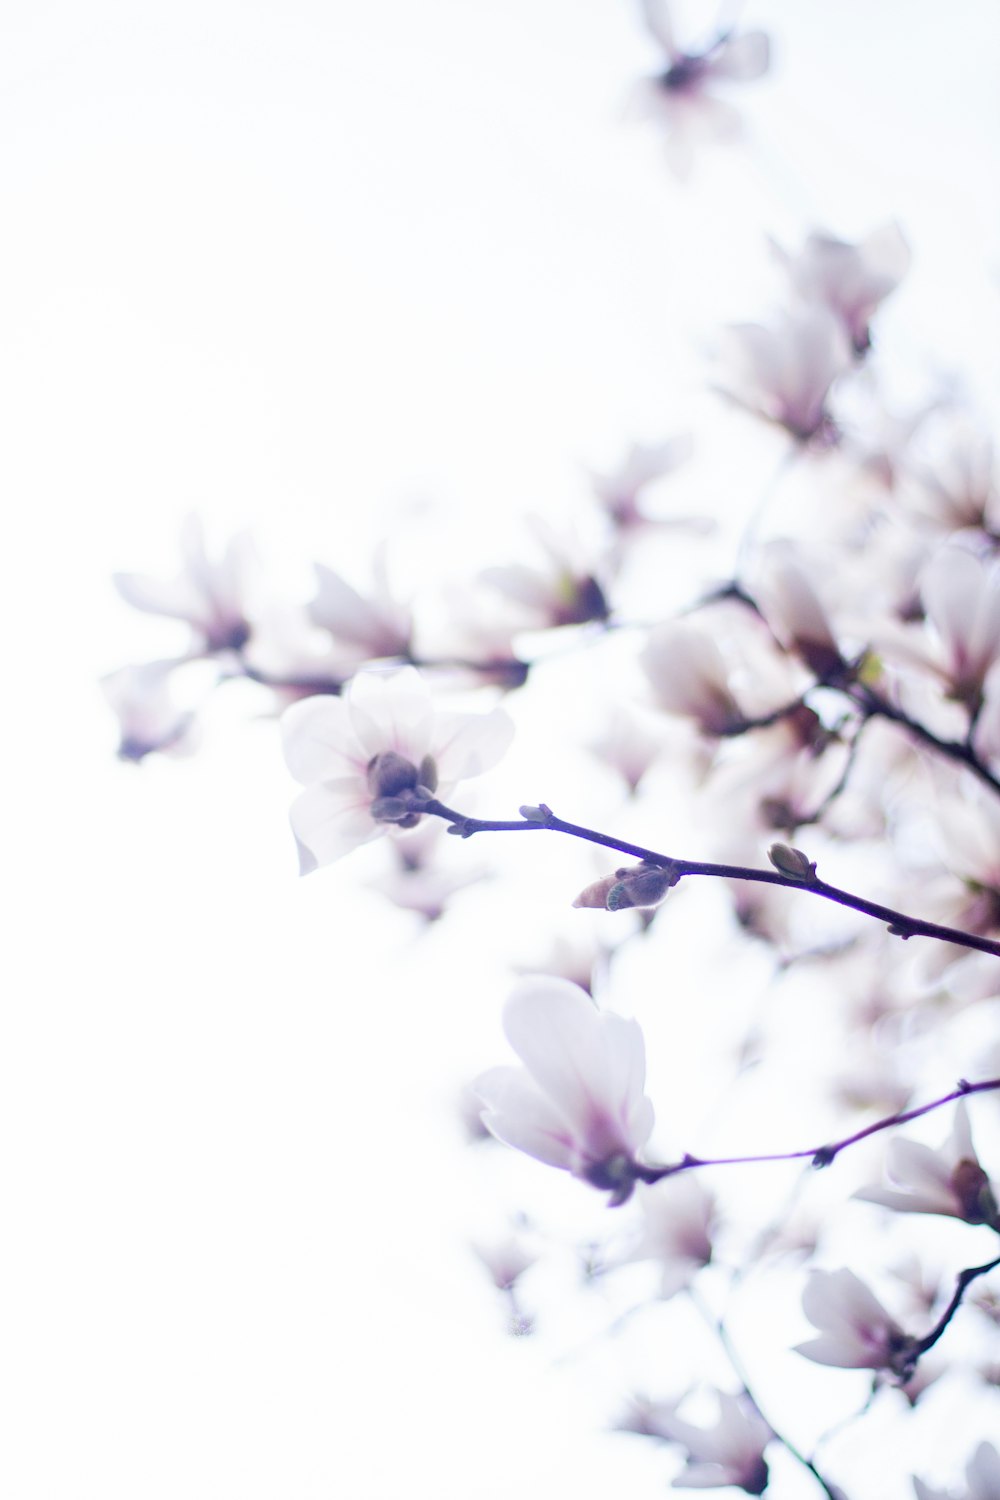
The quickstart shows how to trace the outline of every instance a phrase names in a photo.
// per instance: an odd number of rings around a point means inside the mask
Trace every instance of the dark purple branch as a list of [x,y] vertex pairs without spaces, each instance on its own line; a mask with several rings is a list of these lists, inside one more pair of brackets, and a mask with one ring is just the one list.
[[977,1093],[1000,1090],[1000,1077],[973,1083],[962,1079],[952,1091],[926,1104],[892,1114],[833,1142],[793,1151],[729,1157],[701,1158],[687,1153],[676,1163],[660,1167],[637,1165],[637,1176],[641,1181],[651,1184],[683,1171],[712,1166],[741,1165],[783,1161],[808,1160],[817,1169],[829,1166],[842,1151],[868,1137],[932,1112],[951,1102]]
[[969,733],[964,740],[950,740],[939,737],[918,721],[913,719],[883,696],[864,684],[855,683],[849,693],[852,702],[869,717],[880,717],[896,724],[921,743],[938,753],[963,765],[994,792],[1000,794],[1000,779],[990,769],[975,750],[972,742],[974,723],[970,723]]
[[945,1310],[930,1332],[917,1342],[914,1353],[915,1359],[925,1353],[937,1343],[954,1317],[964,1297],[965,1292],[972,1281],[1000,1266],[1000,1255],[990,1261],[981,1265],[964,1269],[958,1276],[955,1290]]
[[923,936],[1000,957],[1000,942],[954,928],[916,918],[826,883],[813,872],[807,877],[743,866],[689,860],[665,854],[559,819],[546,804],[527,809],[519,820],[493,821],[467,817],[432,798],[420,804],[420,811],[446,819],[450,825],[449,831],[464,838],[480,832],[503,832],[545,830],[566,834],[633,857],[647,864],[671,871],[676,881],[685,876],[705,876],[747,882],[763,883],[802,890],[886,923],[891,934],[906,939],[915,936]]

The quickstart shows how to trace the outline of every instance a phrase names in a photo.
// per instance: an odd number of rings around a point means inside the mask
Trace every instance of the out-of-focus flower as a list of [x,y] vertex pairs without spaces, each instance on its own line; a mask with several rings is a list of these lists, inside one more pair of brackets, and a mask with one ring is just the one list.
[[291,706],[282,717],[285,758],[293,776],[307,788],[292,805],[291,818],[304,874],[383,833],[388,825],[412,828],[420,818],[419,803],[438,791],[446,797],[455,783],[493,767],[508,746],[513,730],[510,720],[500,709],[480,716],[435,711],[426,685],[413,668],[391,672],[363,672],[354,678],[342,698],[313,697]]
[[160,752],[178,755],[190,753],[194,746],[194,716],[190,711],[179,708],[171,697],[170,674],[177,664],[171,660],[121,668],[103,678],[101,685],[108,702],[118,718],[120,729],[119,758],[139,763],[149,753]]
[[770,324],[730,325],[723,347],[723,391],[748,410],[778,424],[799,441],[832,440],[837,434],[827,406],[833,382],[851,366],[850,346],[840,323],[825,306],[802,306],[775,314]]
[[918,450],[909,452],[903,469],[900,497],[903,506],[945,533],[978,528],[995,536],[1000,522],[1000,475],[995,444],[990,433],[966,413],[949,410],[933,415],[924,425]]
[[256,560],[248,537],[241,535],[231,540],[219,561],[212,561],[206,553],[202,526],[198,518],[192,515],[183,522],[180,535],[183,569],[175,579],[163,580],[132,573],[116,573],[112,579],[121,596],[134,607],[145,612],[183,620],[195,631],[198,652],[215,652],[241,649],[248,641],[251,631],[246,614],[246,600],[250,572]]
[[497,1067],[479,1077],[475,1086],[485,1106],[484,1122],[499,1139],[612,1195],[612,1203],[622,1203],[630,1196],[637,1178],[637,1159],[653,1127],[653,1107],[643,1092],[645,1077],[645,1044],[637,1022],[599,1011],[587,993],[565,980],[541,977],[522,981],[513,991],[504,1010],[504,1030],[524,1067]]
[[939,1214],[957,1218],[969,1224],[986,1224],[998,1228],[998,1207],[989,1179],[976,1157],[965,1102],[960,1099],[956,1105],[953,1128],[946,1142],[936,1151],[918,1142],[902,1139],[892,1140],[887,1151],[886,1173],[896,1187],[860,1189],[854,1197],[903,1212]]
[[959,546],[944,546],[934,553],[922,574],[921,595],[930,633],[900,628],[886,628],[874,643],[888,661],[915,667],[933,674],[945,684],[948,696],[961,704],[973,715],[983,706],[985,681],[1000,658],[1000,564],[983,560]]
[[790,545],[776,541],[762,550],[753,587],[753,594],[768,623],[785,648],[795,653],[818,678],[826,680],[844,672],[846,664],[837,642],[828,614],[820,598],[816,585]]
[[407,656],[411,650],[413,623],[411,610],[395,598],[389,585],[386,546],[383,542],[376,550],[373,560],[373,588],[369,595],[362,595],[334,571],[320,563],[314,564],[319,592],[309,606],[309,614],[314,623],[330,633],[338,646],[352,655],[354,668],[372,659]]
[[661,726],[653,723],[651,714],[640,715],[629,703],[616,705],[608,714],[606,725],[600,737],[590,742],[588,749],[622,778],[630,793],[634,793],[650,768],[662,754],[664,749],[664,736]]
[[872,233],[856,246],[821,232],[810,235],[798,255],[790,255],[776,246],[776,252],[796,292],[807,302],[822,304],[830,310],[841,323],[856,352],[863,353],[870,345],[870,320],[882,302],[899,284],[910,265],[910,251],[898,225],[891,223]]
[[622,1263],[653,1260],[661,1267],[661,1297],[669,1298],[691,1284],[698,1272],[711,1262],[713,1250],[713,1237],[716,1221],[716,1204],[714,1196],[692,1172],[668,1177],[653,1185],[640,1189],[639,1202],[644,1218],[641,1236],[635,1246],[621,1258]]
[[747,718],[730,687],[728,667],[714,638],[706,631],[690,625],[666,622],[652,631],[638,659],[651,684],[657,705],[666,712],[692,718],[705,735],[724,736],[736,733],[746,726]]
[[673,1482],[676,1488],[718,1488],[733,1486],[755,1496],[764,1494],[770,1476],[763,1452],[775,1435],[747,1397],[716,1391],[719,1415],[713,1427],[700,1427],[679,1417],[676,1412],[681,1402],[636,1400],[631,1411],[618,1424],[619,1428],[679,1445],[686,1450],[686,1465]]
[[531,528],[547,561],[541,568],[518,563],[484,569],[480,579],[526,611],[523,628],[548,628],[606,620],[611,612],[604,590],[597,576],[600,569],[595,559],[586,555],[586,551],[577,538],[568,535],[561,537],[539,518],[530,518]]
[[514,1234],[507,1234],[500,1238],[486,1241],[472,1241],[472,1249],[487,1270],[497,1290],[510,1291],[522,1275],[538,1260],[538,1256],[528,1249],[522,1237]]
[[732,105],[714,93],[716,85],[751,81],[765,74],[770,62],[769,40],[764,32],[721,32],[700,50],[683,50],[676,42],[668,0],[642,0],[648,28],[665,53],[665,67],[653,77],[644,80],[634,95],[633,112],[639,117],[651,119],[665,128],[668,160],[678,178],[688,175],[696,148],[703,144],[725,143],[739,137],[741,125],[739,114]]
[[984,1442],[978,1445],[966,1467],[966,1489],[963,1495],[930,1486],[916,1476],[912,1479],[917,1500],[996,1500],[1000,1493],[1000,1453],[992,1443]]
[[[486,878],[489,868],[465,859],[451,866],[442,859],[442,845],[446,839],[443,822],[424,818],[417,827],[390,841],[392,869],[367,882],[369,888],[378,891],[397,907],[415,913],[429,923],[437,921],[445,912],[451,897],[459,891]],[[452,839],[446,842],[452,846],[456,841]]]
[[818,1363],[837,1367],[887,1370],[904,1379],[912,1373],[915,1357],[916,1341],[902,1331],[863,1282],[851,1270],[844,1269],[832,1272],[812,1271],[803,1295],[803,1311],[822,1335],[797,1346],[797,1352]]
[[328,635],[312,623],[306,610],[302,605],[277,603],[260,611],[255,617],[253,634],[241,655],[240,668],[245,675],[275,692],[282,707],[300,698],[320,694],[336,694],[353,674],[357,656],[333,645]]
[[648,487],[666,476],[690,458],[694,446],[689,433],[660,444],[647,446],[635,444],[630,448],[618,468],[606,475],[592,470],[590,477],[595,495],[611,522],[621,531],[634,531],[653,525],[672,525],[705,527],[705,522],[699,518],[671,520],[650,516],[640,505],[641,496]]

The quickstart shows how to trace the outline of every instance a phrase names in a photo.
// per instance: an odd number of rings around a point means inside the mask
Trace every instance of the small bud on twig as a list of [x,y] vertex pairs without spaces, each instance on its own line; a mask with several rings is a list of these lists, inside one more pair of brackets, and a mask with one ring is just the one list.
[[776,842],[770,846],[767,852],[771,864],[782,874],[794,880],[809,884],[816,879],[816,864],[801,850],[780,842]]
[[626,909],[655,907],[661,902],[670,888],[681,878],[673,866],[658,866],[642,863],[636,866],[620,868],[613,875],[605,877],[589,886],[573,901],[574,907],[594,907],[614,911]]

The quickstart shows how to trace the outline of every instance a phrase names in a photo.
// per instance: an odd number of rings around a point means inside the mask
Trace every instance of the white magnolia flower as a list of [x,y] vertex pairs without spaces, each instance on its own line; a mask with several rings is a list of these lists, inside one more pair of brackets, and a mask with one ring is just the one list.
[[991,668],[1000,657],[1000,569],[961,549],[949,547],[942,549],[933,556],[924,573],[921,591],[926,613],[937,634],[941,650],[939,669],[949,685],[950,695],[974,709],[981,700],[984,681]]
[[915,1341],[902,1331],[864,1283],[849,1269],[830,1272],[816,1270],[811,1273],[802,1298],[803,1310],[822,1336],[797,1346],[797,1352],[818,1363],[837,1367],[888,1370],[903,1378],[913,1372]]
[[[631,530],[664,523],[658,518],[649,516],[640,506],[640,499],[645,489],[663,478],[689,459],[693,448],[691,434],[684,434],[660,444],[632,446],[616,469],[609,473],[591,471],[590,476],[595,495],[612,523],[623,530]],[[693,519],[686,523],[704,530],[706,522]]]
[[707,631],[691,625],[665,622],[651,632],[639,660],[650,682],[658,706],[666,712],[692,718],[705,735],[723,736],[739,732],[748,720],[730,686],[730,670],[713,636]]
[[373,560],[373,587],[369,595],[362,595],[333,570],[320,563],[314,564],[319,592],[309,606],[309,615],[315,624],[330,632],[337,644],[353,658],[352,666],[356,668],[367,660],[407,656],[411,646],[413,623],[411,610],[395,598],[389,584],[386,547],[383,542],[376,550]]
[[996,1500],[1000,1493],[1000,1453],[992,1443],[982,1442],[976,1449],[966,1468],[966,1479],[967,1487],[964,1494],[959,1496],[950,1491],[944,1491],[926,1484],[914,1476],[913,1483],[917,1500]]
[[1000,565],[980,558],[959,546],[943,546],[933,554],[922,574],[920,591],[928,629],[921,631],[885,626],[874,642],[888,661],[930,672],[943,683],[949,696],[974,714],[983,706],[986,679],[1000,661]]
[[800,442],[832,434],[833,428],[827,405],[833,382],[851,366],[851,350],[841,324],[825,306],[804,306],[777,313],[769,324],[733,324],[725,331],[723,388],[744,407],[780,425]]
[[246,615],[246,598],[250,572],[256,561],[249,538],[242,534],[231,540],[218,562],[210,559],[206,553],[201,523],[194,515],[186,517],[181,530],[182,571],[175,579],[163,580],[132,573],[114,574],[115,587],[126,601],[142,611],[179,619],[188,623],[198,636],[198,649],[210,652],[241,649],[249,639],[250,629]]
[[762,550],[753,587],[754,596],[770,626],[784,646],[797,654],[817,677],[825,678],[842,670],[845,664],[826,609],[822,601],[816,584],[791,545],[779,541],[770,544]]
[[504,1030],[524,1066],[494,1068],[480,1077],[474,1085],[485,1106],[483,1120],[492,1133],[508,1144],[613,1194],[612,1202],[621,1203],[630,1195],[637,1177],[637,1158],[653,1129],[653,1104],[644,1096],[645,1058],[643,1035],[636,1021],[599,1011],[584,990],[565,980],[541,977],[522,981],[513,991],[504,1009]]
[[870,345],[869,323],[882,301],[898,286],[910,264],[910,251],[898,226],[892,222],[871,234],[856,246],[826,234],[814,233],[808,237],[802,250],[794,256],[774,247],[795,289],[805,301],[825,305],[840,321],[855,350],[862,354]]
[[854,1197],[904,1212],[939,1214],[958,1218],[967,1223],[998,1225],[997,1204],[988,1178],[976,1156],[965,1101],[960,1099],[956,1105],[953,1128],[946,1142],[936,1151],[918,1142],[902,1139],[894,1139],[888,1148],[886,1164],[887,1176],[898,1186],[885,1188],[874,1187],[859,1190]]
[[471,1248],[488,1272],[498,1291],[509,1291],[526,1271],[538,1261],[538,1255],[527,1247],[523,1237],[515,1233],[508,1233],[501,1237],[495,1237],[489,1241],[477,1240],[472,1242]]
[[179,708],[173,699],[170,689],[170,676],[177,663],[172,660],[122,668],[102,679],[102,689],[119,722],[120,732],[119,757],[136,763],[152,752],[186,754],[194,748],[194,716],[189,710]]
[[936,411],[923,425],[917,449],[912,442],[905,453],[900,490],[901,502],[935,528],[947,533],[978,528],[995,534],[1000,520],[1000,473],[995,442],[989,431],[966,412],[951,410]]
[[540,566],[518,563],[485,568],[480,575],[481,581],[499,592],[505,600],[524,610],[522,628],[544,629],[607,619],[610,611],[606,595],[597,574],[604,571],[604,560],[576,535],[567,530],[561,534],[539,517],[531,516],[527,521],[545,561]]
[[661,1296],[668,1299],[690,1284],[698,1272],[711,1262],[713,1247],[712,1238],[715,1225],[716,1205],[714,1196],[692,1172],[668,1177],[653,1185],[641,1189],[639,1201],[645,1219],[638,1243],[622,1258],[622,1262],[654,1260],[661,1266]]
[[713,1427],[700,1427],[677,1416],[679,1402],[659,1401],[636,1401],[633,1409],[619,1425],[623,1429],[675,1443],[688,1450],[685,1465],[673,1482],[675,1488],[718,1488],[733,1486],[751,1495],[763,1495],[768,1483],[769,1474],[764,1452],[774,1433],[747,1397],[716,1391],[719,1415]]
[[501,709],[482,716],[435,711],[426,685],[413,667],[391,672],[363,672],[354,678],[342,698],[317,696],[292,705],[282,717],[285,758],[294,777],[307,787],[291,807],[291,822],[300,850],[302,873],[307,873],[381,834],[389,824],[411,828],[419,820],[419,800],[437,791],[445,798],[456,782],[491,768],[507,748],[514,728]]
[[681,49],[676,40],[668,0],[643,0],[643,9],[650,32],[663,50],[665,66],[658,74],[643,81],[634,97],[634,114],[656,121],[665,129],[668,160],[677,177],[688,175],[696,148],[702,144],[724,143],[738,138],[742,124],[735,108],[715,93],[716,85],[751,81],[763,75],[769,67],[770,53],[768,37],[761,31],[719,33],[700,49]]

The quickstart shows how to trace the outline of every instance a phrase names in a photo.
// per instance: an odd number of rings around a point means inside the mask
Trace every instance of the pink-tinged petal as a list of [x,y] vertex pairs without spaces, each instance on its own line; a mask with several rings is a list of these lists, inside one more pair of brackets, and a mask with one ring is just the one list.
[[923,573],[921,593],[926,611],[950,650],[962,649],[974,626],[976,607],[981,592],[982,566],[974,556],[956,547],[949,547],[936,552]]
[[472,1088],[484,1104],[483,1123],[500,1140],[551,1166],[571,1171],[577,1160],[572,1131],[563,1117],[521,1068],[499,1067],[488,1071],[475,1080]]
[[730,37],[712,60],[712,71],[714,75],[738,81],[750,81],[760,77],[766,73],[770,64],[770,40],[763,31],[751,31]]
[[599,1160],[619,1151],[630,1156],[646,1141],[630,1138],[631,1112],[636,1109],[640,1128],[651,1127],[649,1112],[638,1107],[634,1091],[641,1093],[644,1076],[644,1046],[638,1024],[598,1012],[589,997],[567,980],[526,980],[514,990],[503,1015],[507,1036],[541,1090],[574,1127],[581,1147]]
[[292,827],[297,842],[311,853],[315,863],[310,869],[331,863],[355,847],[378,836],[384,829],[372,820],[367,799],[362,800],[358,782],[353,778],[338,782],[327,782],[308,787],[293,803],[290,812]]
[[824,1335],[794,1346],[794,1352],[823,1365],[840,1368],[872,1368],[869,1359],[865,1357],[865,1351],[835,1335]]
[[676,44],[673,24],[669,6],[669,0],[642,0],[642,8],[647,27],[672,61],[680,54]]
[[942,1155],[922,1143],[902,1138],[891,1141],[886,1155],[888,1176],[895,1182],[911,1188],[914,1193],[941,1196],[942,1191],[948,1196],[951,1171],[951,1165],[944,1160]]
[[429,691],[416,669],[406,667],[386,672],[368,671],[360,673],[352,681],[347,691],[347,699],[353,731],[367,758],[387,750],[392,750],[417,763],[430,751],[434,714]]
[[488,714],[478,715],[440,714],[436,716],[430,751],[434,759],[442,782],[449,783],[480,774],[496,765],[510,745],[514,732],[513,722],[503,710],[497,709]]
[[291,773],[301,784],[306,785],[353,773],[362,787],[366,760],[359,750],[346,705],[340,698],[318,695],[291,705],[282,716],[281,726],[285,759]]
[[133,607],[142,611],[179,619],[197,627],[202,624],[204,610],[201,598],[186,577],[170,580],[165,580],[134,573],[114,573],[112,577],[113,584],[122,598]]

